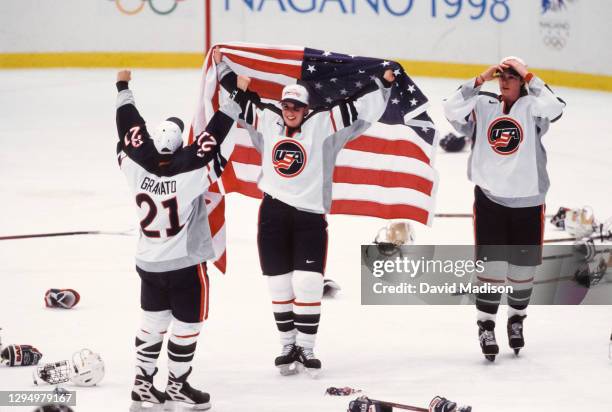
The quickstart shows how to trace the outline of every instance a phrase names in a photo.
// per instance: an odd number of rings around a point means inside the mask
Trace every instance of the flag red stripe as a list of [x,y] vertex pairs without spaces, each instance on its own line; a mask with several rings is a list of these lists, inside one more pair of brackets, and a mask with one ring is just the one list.
[[221,257],[214,262],[214,264],[220,272],[224,273],[225,275],[227,267],[226,262],[226,251],[224,251]]
[[227,193],[231,192],[235,192],[240,193],[247,196],[260,199],[264,196],[257,186],[257,183],[245,181],[234,177],[232,184],[228,185],[225,185],[226,179],[224,174],[224,184],[226,188]]
[[415,206],[400,204],[387,205],[375,202],[355,200],[333,200],[330,213],[335,214],[362,215],[377,217],[385,219],[394,219],[398,218],[414,220],[427,225],[429,214],[427,210]]
[[344,148],[354,150],[389,155],[403,156],[420,160],[430,165],[430,159],[418,145],[412,142],[404,140],[390,140],[364,135],[362,135],[356,139],[347,143]]
[[229,49],[250,52],[278,59],[295,60],[302,61],[304,56],[303,50],[283,50],[275,49],[257,48],[240,46],[230,45],[220,45],[221,47]]
[[243,146],[237,144],[230,158],[231,161],[248,164],[260,166],[261,164],[261,156],[255,148]]
[[257,188],[257,184],[255,182],[251,182],[245,181],[236,177],[232,162],[228,162],[223,174],[222,179],[225,190],[226,193],[235,192],[243,194],[251,197],[258,198],[262,198],[262,192]]
[[283,85],[278,83],[256,78],[251,78],[251,81],[249,85],[249,90],[255,92],[262,98],[271,99],[279,101],[281,98],[282,93]]
[[193,130],[193,126],[194,125],[190,126],[188,138],[188,145],[192,144],[193,142],[193,138],[194,138],[193,134],[194,134]]
[[291,65],[280,63],[270,62],[249,58],[244,57],[229,53],[223,54],[228,57],[231,61],[254,70],[264,72],[280,74],[299,79],[301,78],[301,66]]
[[375,185],[385,187],[402,187],[416,190],[430,196],[433,188],[433,182],[420,176],[406,173],[380,170],[365,169],[342,166],[336,166],[334,170],[333,179],[333,183],[343,183],[358,184]]
[[211,192],[220,193],[220,189],[219,185],[217,181],[216,181],[209,187],[209,191]]
[[225,199],[223,198],[217,206],[209,213],[208,218],[211,235],[214,236],[222,229],[225,221]]

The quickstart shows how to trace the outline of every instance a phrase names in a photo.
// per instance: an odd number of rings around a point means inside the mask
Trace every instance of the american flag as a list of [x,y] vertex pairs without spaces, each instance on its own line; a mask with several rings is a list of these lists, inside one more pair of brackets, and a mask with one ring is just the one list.
[[[294,46],[276,46],[242,43],[216,44],[233,71],[251,78],[249,89],[259,94],[263,102],[279,102],[283,86],[298,81],[309,89],[312,109],[325,107],[352,96],[390,68],[396,76],[386,110],[380,120],[369,128],[364,134],[349,142],[339,154],[333,176],[332,214],[364,215],[387,219],[404,218],[431,225],[433,219],[437,178],[433,163],[438,134],[432,121],[426,112],[428,99],[397,62]],[[231,156],[219,184],[213,184],[206,196],[209,214],[209,221],[217,260],[214,264],[224,273],[226,268],[224,193],[236,192],[259,199],[262,195],[256,184],[261,168],[261,157],[253,146],[246,130],[234,126],[222,148],[222,152]],[[216,66],[209,51],[204,63],[202,85],[189,139],[204,130],[208,120],[228,96],[218,83]],[[295,159],[285,157],[281,163],[290,163]]]

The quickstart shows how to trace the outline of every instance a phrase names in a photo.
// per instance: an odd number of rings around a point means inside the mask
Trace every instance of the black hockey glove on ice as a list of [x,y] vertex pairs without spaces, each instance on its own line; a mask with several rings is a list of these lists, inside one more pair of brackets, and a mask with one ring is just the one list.
[[469,406],[465,406],[457,407],[457,404],[445,398],[439,396],[435,396],[431,401],[429,407],[429,412],[471,412],[472,408]]
[[392,407],[383,404],[377,401],[373,401],[366,397],[362,396],[350,402],[347,412],[392,412]]
[[9,366],[24,366],[37,365],[43,355],[39,350],[30,345],[16,345],[12,344],[4,348],[0,354],[0,357],[3,363]]

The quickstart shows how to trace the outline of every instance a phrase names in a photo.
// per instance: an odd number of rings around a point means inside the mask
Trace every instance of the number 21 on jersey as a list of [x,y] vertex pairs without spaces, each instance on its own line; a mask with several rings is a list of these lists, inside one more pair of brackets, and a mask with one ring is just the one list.
[[[136,202],[139,208],[147,207],[147,215],[141,220],[140,224],[142,232],[145,236],[152,238],[161,238],[161,232],[157,230],[149,230],[148,228],[152,223],[158,214],[158,209],[154,200],[147,193],[141,193],[136,196]],[[166,211],[160,211],[161,218],[165,217],[166,212],[168,224],[165,233],[166,237],[172,237],[179,233],[183,226],[179,221],[177,197],[173,197],[161,202],[161,204]]]

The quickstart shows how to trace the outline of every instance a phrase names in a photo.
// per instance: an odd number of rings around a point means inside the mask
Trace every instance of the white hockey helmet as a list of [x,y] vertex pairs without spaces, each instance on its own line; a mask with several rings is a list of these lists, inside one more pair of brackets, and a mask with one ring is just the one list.
[[172,154],[183,145],[182,133],[184,129],[184,124],[178,117],[170,117],[159,124],[152,135],[152,139],[157,150],[161,154]]
[[72,361],[72,368],[70,380],[77,386],[93,386],[100,382],[104,376],[105,372],[105,368],[104,363],[99,354],[95,353],[88,349],[82,349],[82,350],[73,354]]
[[519,57],[515,56],[507,56],[503,58],[502,58],[499,63],[500,65],[509,60],[515,60],[527,67],[527,65],[523,59]]
[[414,244],[414,231],[409,221],[401,220],[389,221],[389,222],[386,226],[382,227],[378,232],[374,240],[374,243],[380,253],[388,257],[392,256],[400,252],[400,246]]
[[380,242],[389,243],[393,244],[397,246],[414,244],[415,236],[414,230],[409,222],[404,220],[397,220],[395,221],[390,221],[386,227],[379,233]]
[[583,208],[566,211],[564,223],[565,230],[571,235],[579,239],[590,236],[594,231],[595,220],[593,210],[590,206],[583,206]]

